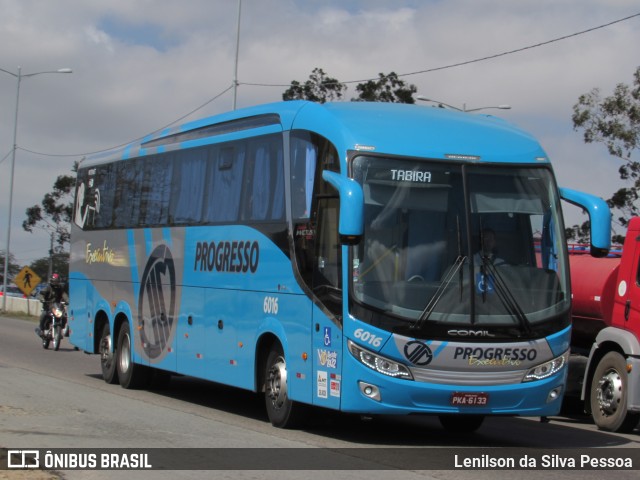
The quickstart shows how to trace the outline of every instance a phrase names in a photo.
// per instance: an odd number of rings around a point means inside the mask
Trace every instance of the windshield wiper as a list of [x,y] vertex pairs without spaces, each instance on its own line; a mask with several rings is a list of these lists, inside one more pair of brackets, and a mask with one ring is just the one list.
[[459,255],[452,266],[450,267],[445,276],[439,285],[438,288],[425,308],[415,322],[409,327],[412,329],[421,329],[424,324],[428,319],[443,295],[446,289],[451,282],[453,278],[460,268],[467,260],[466,256]]
[[[530,322],[511,291],[507,286],[497,267],[492,263],[488,257],[482,255],[482,275],[486,275],[485,271],[488,271],[493,277],[495,290],[500,300],[508,312],[515,316],[519,322],[521,327],[527,335],[531,335],[532,331]],[[483,297],[483,301],[486,301],[487,286],[488,284],[487,279],[484,279]]]
[[449,269],[440,283],[437,290],[431,298],[427,305],[416,320],[410,327],[412,329],[421,329],[428,319],[443,295],[445,290],[452,280],[456,272],[460,271],[460,277],[459,281],[460,289],[460,296],[462,300],[463,284],[463,272],[460,268],[466,261],[468,257],[463,255],[462,254],[462,243],[459,216],[456,216],[457,236],[458,255],[454,263]]

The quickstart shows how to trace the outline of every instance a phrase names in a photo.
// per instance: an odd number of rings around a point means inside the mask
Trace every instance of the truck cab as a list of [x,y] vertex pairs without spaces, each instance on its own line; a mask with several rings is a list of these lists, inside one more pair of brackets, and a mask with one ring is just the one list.
[[572,310],[573,327],[572,346],[572,355],[570,363],[568,395],[579,392],[584,403],[585,411],[589,412],[600,429],[608,431],[628,432],[634,429],[640,419],[640,345],[638,334],[640,330],[640,218],[633,218],[629,225],[623,249],[613,248],[606,258],[594,258],[579,247],[569,247],[569,254],[573,295]]

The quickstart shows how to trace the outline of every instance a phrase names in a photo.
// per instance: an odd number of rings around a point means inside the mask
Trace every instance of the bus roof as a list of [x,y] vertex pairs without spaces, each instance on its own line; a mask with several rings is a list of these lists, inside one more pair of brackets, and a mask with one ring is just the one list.
[[310,130],[330,139],[341,153],[352,150],[417,157],[480,162],[542,163],[547,161],[546,153],[532,136],[508,122],[490,115],[469,113],[447,109],[406,104],[374,102],[337,102],[322,104],[305,101],[287,101],[245,108],[201,119],[163,130],[121,149],[92,157],[86,164],[102,163],[107,160],[122,159],[158,152],[247,137],[248,132],[254,135],[297,129]]

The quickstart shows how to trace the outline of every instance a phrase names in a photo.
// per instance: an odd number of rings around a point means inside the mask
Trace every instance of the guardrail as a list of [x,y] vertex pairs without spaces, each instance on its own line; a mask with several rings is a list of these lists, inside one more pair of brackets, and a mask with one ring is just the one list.
[[42,309],[42,305],[40,301],[36,299],[29,299],[10,296],[6,296],[6,312],[17,313],[22,313],[30,315],[36,316],[40,315]]

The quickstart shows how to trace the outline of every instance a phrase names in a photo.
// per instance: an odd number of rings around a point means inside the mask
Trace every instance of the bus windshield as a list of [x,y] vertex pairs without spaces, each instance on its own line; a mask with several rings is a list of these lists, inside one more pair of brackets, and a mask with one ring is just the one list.
[[353,177],[363,186],[365,229],[362,241],[352,249],[352,305],[369,312],[358,317],[370,318],[383,328],[406,325],[423,329],[434,324],[495,326],[512,328],[521,333],[562,314],[564,319],[569,308],[566,249],[562,242],[563,228],[554,180],[550,170],[545,167],[463,164],[369,156],[358,156],[353,161]]

